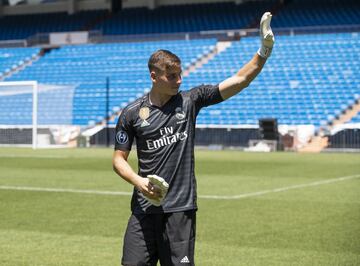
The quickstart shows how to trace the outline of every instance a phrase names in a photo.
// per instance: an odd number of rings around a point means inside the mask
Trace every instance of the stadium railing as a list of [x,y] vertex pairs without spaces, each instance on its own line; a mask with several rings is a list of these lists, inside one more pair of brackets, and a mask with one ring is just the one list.
[[[253,36],[257,36],[260,31],[256,28],[252,28],[248,29],[217,30],[209,31],[187,32],[152,34],[117,35],[105,35],[99,30],[89,31],[89,43],[129,42],[154,41],[161,40],[188,40],[208,38],[215,38],[219,41],[231,41],[238,40],[243,37]],[[274,31],[277,35],[297,35],[306,34],[335,33],[356,32],[360,32],[360,25],[343,25],[341,26],[338,25],[334,26],[314,26],[290,28],[275,28]],[[17,47],[40,46],[46,47],[50,45],[50,33],[39,33],[26,39],[18,40],[0,41],[0,47]]]
[[29,46],[27,42],[27,40],[23,39],[19,40],[12,40],[0,41],[0,48],[19,47],[25,47]]

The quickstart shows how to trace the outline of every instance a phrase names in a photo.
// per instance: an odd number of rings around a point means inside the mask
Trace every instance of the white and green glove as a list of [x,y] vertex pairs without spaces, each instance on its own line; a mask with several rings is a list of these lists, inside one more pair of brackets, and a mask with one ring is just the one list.
[[264,58],[268,58],[271,54],[275,39],[270,24],[272,16],[273,15],[269,12],[265,12],[262,17],[261,19],[260,26],[260,32],[261,46],[257,52],[260,56]]
[[156,188],[160,189],[161,190],[161,194],[160,198],[156,199],[151,199],[145,196],[144,196],[152,205],[156,206],[160,206],[167,193],[169,186],[169,185],[163,178],[156,175],[148,175],[147,177],[152,185]]

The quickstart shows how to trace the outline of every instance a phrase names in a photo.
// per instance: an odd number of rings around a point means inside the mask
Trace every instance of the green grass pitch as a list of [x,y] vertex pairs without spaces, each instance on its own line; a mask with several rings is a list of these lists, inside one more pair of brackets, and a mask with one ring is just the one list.
[[[196,171],[198,184],[199,206],[197,225],[196,266],[279,265],[360,265],[360,154],[245,153],[236,151],[196,151]],[[130,214],[130,195],[96,194],[96,191],[117,191],[130,192],[132,188],[112,171],[112,149],[87,149],[41,150],[0,148],[0,265],[119,265],[123,234]],[[134,155],[129,161],[136,169],[136,161]],[[55,190],[46,192],[43,188]],[[32,192],[31,188],[41,188]],[[224,198],[213,198],[218,195]]]

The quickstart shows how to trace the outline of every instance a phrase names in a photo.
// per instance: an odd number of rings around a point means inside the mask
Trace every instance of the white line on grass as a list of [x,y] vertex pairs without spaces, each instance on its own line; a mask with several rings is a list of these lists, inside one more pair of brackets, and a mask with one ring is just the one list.
[[[308,183],[278,188],[249,193],[242,194],[230,196],[220,195],[198,195],[199,198],[207,199],[226,200],[233,200],[252,197],[259,196],[272,193],[276,193],[290,190],[316,186],[338,182],[344,181],[352,179],[359,178],[360,174],[356,175],[346,176],[330,179]],[[35,187],[13,186],[0,186],[0,190],[15,190],[32,191],[47,192],[70,193],[95,194],[100,195],[130,196],[133,192],[109,191],[85,190],[71,189],[45,188]]]
[[0,189],[5,190],[19,190],[28,191],[49,192],[70,193],[95,194],[102,195],[114,195],[127,196],[132,195],[132,192],[111,191],[107,191],[87,190],[71,189],[51,188],[32,187],[16,186],[0,186]]
[[59,159],[70,158],[70,156],[58,155],[28,155],[22,154],[24,155],[9,154],[5,154],[7,155],[0,155],[0,159],[3,158],[40,158]]
[[204,195],[200,196],[201,198],[210,199],[221,199],[225,200],[232,199],[239,199],[251,197],[259,196],[267,194],[281,192],[290,190],[316,186],[327,184],[344,181],[352,179],[359,178],[360,174],[358,175],[347,176],[330,179],[308,183],[278,188],[249,193],[231,196],[224,196],[208,195]]

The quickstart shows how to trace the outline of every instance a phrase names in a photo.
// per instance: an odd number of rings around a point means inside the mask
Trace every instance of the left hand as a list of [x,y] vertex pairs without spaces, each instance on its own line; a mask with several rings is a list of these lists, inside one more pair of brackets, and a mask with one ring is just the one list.
[[148,175],[147,177],[149,181],[150,189],[155,191],[161,195],[157,198],[151,198],[144,194],[145,198],[152,204],[156,206],[160,206],[166,195],[169,187],[169,185],[163,178],[156,175]]
[[272,15],[270,12],[265,12],[262,17],[261,19],[260,26],[260,34],[261,46],[258,52],[259,55],[264,58],[268,58],[271,54],[272,50],[275,40],[274,35],[270,26]]

